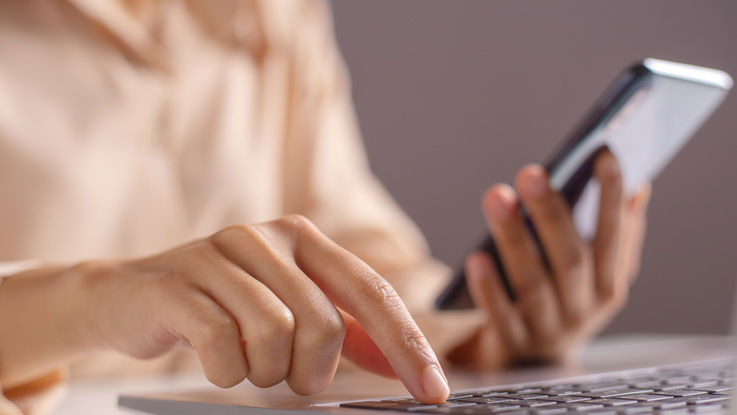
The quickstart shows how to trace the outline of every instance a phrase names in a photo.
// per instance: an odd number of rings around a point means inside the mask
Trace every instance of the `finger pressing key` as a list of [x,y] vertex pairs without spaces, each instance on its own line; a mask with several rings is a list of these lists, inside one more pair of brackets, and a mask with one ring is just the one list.
[[395,372],[415,398],[424,403],[440,403],[445,401],[449,394],[449,388],[437,358],[423,334],[409,313],[401,299],[392,286],[359,258],[340,247],[314,228],[313,232],[306,232],[301,235],[306,240],[298,241],[295,256],[299,265],[328,296],[337,306],[354,316],[384,354]]

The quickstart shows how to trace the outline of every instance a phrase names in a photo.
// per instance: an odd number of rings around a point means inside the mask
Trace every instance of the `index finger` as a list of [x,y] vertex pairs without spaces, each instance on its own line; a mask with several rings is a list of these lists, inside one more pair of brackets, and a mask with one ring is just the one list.
[[445,401],[449,394],[449,387],[435,354],[399,296],[392,286],[369,266],[356,256],[341,247],[321,233],[314,225],[310,225],[311,230],[302,234],[295,248],[295,257],[299,266],[323,291],[337,306],[355,317],[383,353],[396,373],[414,397],[423,403],[440,403]]

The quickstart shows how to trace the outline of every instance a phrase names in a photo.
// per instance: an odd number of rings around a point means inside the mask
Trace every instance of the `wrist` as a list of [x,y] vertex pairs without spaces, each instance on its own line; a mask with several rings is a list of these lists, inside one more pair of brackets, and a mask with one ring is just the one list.
[[118,297],[124,295],[115,285],[117,280],[114,276],[117,268],[116,263],[109,261],[84,261],[69,267],[64,273],[64,278],[73,299],[68,316],[65,320],[68,324],[67,331],[76,338],[75,349],[84,352],[103,349],[111,349],[114,342],[115,327],[114,323],[116,311],[120,311],[124,305],[117,304]]
[[0,336],[3,340],[0,344],[0,382],[5,386],[16,385],[46,374],[64,364],[77,355],[95,348],[96,344],[90,329],[94,311],[89,305],[90,291],[87,277],[77,267],[49,266],[39,266],[33,269],[7,276],[0,290]]

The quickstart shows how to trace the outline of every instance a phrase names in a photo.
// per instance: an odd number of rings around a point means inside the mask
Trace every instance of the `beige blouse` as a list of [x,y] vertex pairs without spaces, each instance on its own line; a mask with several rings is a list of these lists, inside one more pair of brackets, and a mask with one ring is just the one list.
[[[9,266],[16,261],[69,262],[99,257],[147,255],[214,232],[230,224],[263,222],[289,213],[300,213],[312,219],[327,235],[369,263],[392,282],[419,317],[427,311],[430,300],[441,285],[447,269],[430,259],[423,237],[370,172],[354,117],[346,71],[338,53],[326,4],[318,0],[127,0],[29,0],[0,2],[0,261]],[[194,366],[188,352],[180,351],[157,361],[135,364],[117,356],[92,357],[76,365],[72,373],[120,373],[123,361],[127,370],[174,370]],[[65,377],[57,372],[23,390],[5,391],[8,400],[0,398],[0,415],[43,409],[38,394]],[[429,336],[438,349],[443,338]]]

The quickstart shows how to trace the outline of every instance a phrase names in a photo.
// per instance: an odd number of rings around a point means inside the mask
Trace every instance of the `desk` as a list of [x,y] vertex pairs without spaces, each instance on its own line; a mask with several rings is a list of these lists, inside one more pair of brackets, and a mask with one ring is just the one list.
[[[367,397],[395,396],[407,393],[399,382],[361,373],[339,373],[334,382],[325,392],[314,397],[304,398],[290,393],[284,383],[265,390],[257,389],[247,382],[228,390],[221,390],[207,383],[203,375],[107,380],[79,380],[71,383],[68,395],[55,412],[60,415],[99,414],[131,414],[135,412],[117,407],[117,397],[121,394],[145,394],[171,391],[172,397],[182,396],[185,390],[187,396],[198,396],[205,400],[226,395],[235,402],[277,398],[286,405],[302,405],[306,402],[326,402]],[[674,363],[683,360],[695,360],[721,356],[732,347],[731,339],[721,336],[674,336],[631,335],[625,336],[604,337],[596,341],[582,353],[578,363],[562,367],[518,370],[494,374],[474,374],[455,372],[447,372],[452,389],[457,390],[484,385],[506,384],[529,379],[531,370],[541,379],[582,374],[594,371],[610,371],[632,367],[644,367],[656,364]],[[357,390],[366,390],[369,383],[370,392],[357,394]]]

